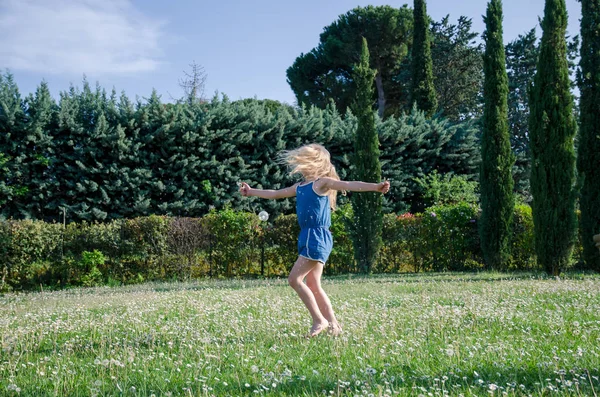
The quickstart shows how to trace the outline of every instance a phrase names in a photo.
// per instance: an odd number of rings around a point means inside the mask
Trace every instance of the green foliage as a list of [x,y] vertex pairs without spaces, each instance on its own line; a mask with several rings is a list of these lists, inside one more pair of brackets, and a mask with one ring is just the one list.
[[[369,101],[372,96],[372,89],[373,77],[377,72],[369,67],[369,52],[366,39],[363,37],[363,47],[360,62],[354,68],[353,74],[357,87],[356,101],[353,107],[353,111],[359,121],[356,132],[353,157],[353,180],[376,183],[381,182],[381,171],[379,143],[378,135],[375,126],[375,116]],[[367,273],[371,271],[378,251],[381,245],[382,215],[382,201],[381,194],[377,192],[365,192],[361,193],[354,193],[351,198],[354,212],[355,222],[352,229],[355,259],[361,272]]]
[[330,267],[325,269],[329,273],[343,273],[355,272],[358,270],[355,266],[354,256],[353,237],[352,232],[353,228],[354,214],[352,205],[348,203],[339,207],[332,214],[332,224],[330,228],[333,236],[334,244],[332,252],[329,258]]
[[481,115],[480,96],[483,80],[483,69],[482,44],[478,43],[479,34],[472,31],[472,20],[463,16],[459,17],[457,23],[453,24],[449,22],[449,15],[438,22],[431,22],[431,55],[433,62],[433,79],[437,96],[438,109],[442,116],[448,118],[454,122],[458,122],[470,119],[476,119]]
[[396,8],[389,6],[357,7],[341,16],[332,24],[324,28],[318,46],[306,54],[301,54],[287,71],[288,82],[295,94],[299,105],[315,105],[324,109],[332,99],[343,114],[352,105],[358,89],[353,72],[353,65],[360,61],[361,53],[362,37],[369,42],[371,55],[370,68],[377,70],[377,97],[373,91],[369,99],[369,104],[374,106],[376,102],[380,117],[391,114],[400,114],[400,110],[406,107],[398,85],[393,79],[398,73],[401,62],[408,54],[411,40],[410,33],[412,26],[412,11],[406,7]]
[[81,259],[79,263],[79,267],[83,273],[80,277],[81,285],[87,287],[100,285],[102,281],[102,274],[98,267],[105,264],[106,259],[101,251],[95,250],[91,252],[87,251],[82,252]]
[[[68,225],[64,232],[62,225],[37,221],[20,221],[0,222],[0,253],[5,260],[0,268],[0,291],[51,287],[136,284],[149,280],[180,280],[203,277],[248,277],[260,275],[261,249],[265,249],[265,276],[286,277],[297,258],[297,240],[299,228],[295,214],[281,215],[269,222],[260,222],[255,214],[225,210],[212,212],[201,218],[172,218],[155,216],[124,221],[118,220],[103,224],[85,222]],[[478,217],[476,206],[463,203],[430,207],[424,214],[386,214],[383,218],[382,246],[375,259],[372,272],[385,273],[480,269],[482,260],[476,225]],[[351,204],[346,203],[333,212],[331,229],[334,237],[334,249],[325,268],[326,274],[347,274],[361,271],[355,264],[351,230],[355,220]],[[532,213],[529,205],[516,205],[511,240],[512,254],[506,270],[538,270],[535,257]]]
[[524,204],[519,204],[515,206],[513,220],[511,242],[511,256],[508,269],[500,269],[503,270],[538,270],[535,253],[535,241],[533,219],[531,207]]
[[530,118],[530,145],[532,157],[531,186],[533,198],[532,208],[536,234],[535,235],[537,259],[550,275],[558,275],[571,265],[571,255],[575,238],[575,165],[574,140],[577,130],[573,109],[573,97],[570,91],[570,86],[565,35],[567,20],[565,0],[546,0],[544,19],[542,25],[543,33],[538,66],[530,94],[531,113]]
[[258,272],[256,268],[259,248],[256,237],[261,233],[258,215],[251,213],[237,212],[230,208],[219,211],[212,211],[204,217],[211,232],[211,262],[217,265],[211,269],[211,274],[222,275],[227,277],[240,276],[252,273],[257,274]]
[[[331,105],[324,110],[313,108],[295,108],[271,102],[251,99],[231,102],[225,97],[201,104],[163,104],[156,92],[146,101],[133,104],[123,95],[107,94],[97,86],[94,90],[86,81],[82,90],[74,88],[62,93],[58,104],[53,102],[43,84],[34,96],[22,101],[13,80],[0,79],[0,101],[5,101],[0,116],[0,148],[0,200],[5,202],[0,211],[0,217],[18,219],[29,217],[62,223],[65,208],[67,222],[105,222],[155,214],[182,217],[201,217],[211,208],[220,209],[229,206],[234,209],[257,212],[263,208],[274,216],[294,212],[294,199],[264,201],[256,198],[239,200],[236,182],[245,181],[254,187],[279,189],[294,183],[284,166],[273,161],[279,151],[318,141],[328,147],[342,179],[350,178],[352,150],[359,118],[350,112],[344,117]],[[381,155],[382,173],[392,182],[392,193],[384,198],[385,211],[422,210],[418,187],[411,177],[421,177],[435,169],[442,173],[451,172],[475,178],[479,155],[476,124],[469,122],[454,124],[444,119],[428,119],[423,112],[414,109],[409,114],[375,121],[380,143],[387,148]],[[40,137],[35,146],[28,146],[13,138],[17,135],[22,138],[24,131]]]
[[487,13],[485,18],[486,28],[484,35],[486,46],[484,58],[484,105],[481,172],[480,176],[481,204],[482,213],[479,224],[481,245],[486,265],[492,269],[506,268],[510,255],[510,240],[512,225],[512,219],[515,202],[513,190],[513,178],[511,173],[514,162],[508,128],[508,78],[506,73],[502,23],[503,19],[501,0],[491,0],[488,4]]
[[437,97],[434,84],[430,37],[429,36],[429,18],[427,14],[425,0],[414,0],[413,23],[412,69],[411,104],[415,104],[421,110],[429,117],[433,116],[437,110]]
[[[287,276],[298,256],[298,237],[300,230],[296,214],[291,214],[287,215],[281,215],[275,218],[272,223],[267,224],[265,233],[266,253],[266,260],[268,264],[265,275],[270,275]],[[325,271],[329,270],[326,267]]]
[[414,178],[421,190],[423,199],[426,206],[457,204],[463,202],[469,204],[476,204],[479,199],[477,192],[479,184],[475,181],[470,181],[466,176],[449,174],[440,175],[435,169],[432,173],[421,178]]
[[[528,92],[530,86],[533,82],[537,68],[540,51],[540,44],[536,35],[536,27],[524,34],[520,35],[514,40],[507,44],[505,49],[506,55],[506,63],[509,85],[508,107],[509,129],[511,137],[511,146],[516,159],[513,171],[516,193],[527,202],[531,202],[530,176],[531,168],[530,137],[529,129],[530,103]],[[579,38],[576,36],[568,40],[567,53],[569,61],[569,73],[572,77],[575,73],[576,65],[573,60],[578,56],[578,48]]]
[[580,201],[581,217],[580,225],[583,242],[583,258],[586,268],[600,272],[600,252],[595,245],[592,236],[600,233],[600,2],[596,0],[582,0],[581,38],[582,38],[579,84],[581,94],[580,107],[580,129],[577,164],[579,174],[582,180]]
[[481,267],[481,255],[477,225],[478,211],[477,206],[463,203],[446,206],[434,206],[427,209],[424,213],[422,219],[421,243],[423,247],[420,255],[424,255],[423,266],[424,270],[443,271],[474,270]]

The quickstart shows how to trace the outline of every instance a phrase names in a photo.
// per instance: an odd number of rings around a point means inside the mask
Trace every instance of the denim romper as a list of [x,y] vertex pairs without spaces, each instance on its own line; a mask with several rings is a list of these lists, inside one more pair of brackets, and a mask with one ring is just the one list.
[[301,229],[298,241],[298,251],[299,255],[308,259],[325,263],[327,260],[333,248],[333,241],[331,233],[329,229],[331,225],[331,211],[328,196],[318,195],[314,190],[314,181],[304,185],[298,185],[296,188],[296,211],[299,224]]

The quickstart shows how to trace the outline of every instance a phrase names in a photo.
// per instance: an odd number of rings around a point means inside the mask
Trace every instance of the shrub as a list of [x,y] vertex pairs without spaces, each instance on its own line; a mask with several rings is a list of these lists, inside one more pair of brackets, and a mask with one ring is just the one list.
[[211,276],[224,276],[228,277],[254,274],[258,274],[260,270],[256,264],[260,258],[258,240],[261,230],[259,225],[260,221],[257,215],[252,213],[238,212],[230,208],[219,211],[212,211],[204,217],[211,232],[210,243],[211,262],[212,266],[211,271]]
[[534,227],[531,206],[524,204],[516,204],[513,219],[513,231],[511,241],[511,256],[508,270],[525,270],[538,269],[536,262],[535,248]]
[[295,214],[277,216],[272,223],[265,224],[265,235],[264,235],[266,247],[266,261],[268,265],[266,268],[269,271],[264,275],[278,275],[283,276],[288,274],[297,258],[298,254],[297,244],[297,240],[300,230],[297,219]]
[[332,214],[332,224],[330,229],[333,236],[333,249],[329,258],[329,262],[324,271],[326,274],[345,273],[357,271],[354,257],[353,244],[350,232],[350,227],[354,219],[352,207],[351,203],[347,203],[337,208]]
[[472,204],[476,204],[480,198],[477,193],[478,183],[474,181],[470,181],[466,176],[462,175],[445,174],[439,175],[436,169],[431,173],[421,178],[414,178],[422,192],[426,207],[437,205],[447,205],[463,203]]
[[420,235],[421,243],[424,248],[424,270],[443,271],[449,271],[470,270],[474,267],[480,267],[479,263],[482,263],[477,226],[478,211],[475,205],[462,203],[448,206],[434,206],[427,209],[423,214],[422,223],[423,231]]

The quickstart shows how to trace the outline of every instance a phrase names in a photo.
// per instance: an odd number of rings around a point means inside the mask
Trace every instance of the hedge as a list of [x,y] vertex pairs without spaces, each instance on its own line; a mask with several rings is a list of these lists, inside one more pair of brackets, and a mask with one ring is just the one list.
[[[29,220],[0,222],[0,291],[78,286],[131,284],[151,280],[185,279],[203,277],[286,276],[297,257],[297,237],[299,230],[295,215],[281,215],[267,222],[261,222],[256,214],[225,209],[220,211],[213,211],[201,218],[153,216],[99,223],[80,222],[66,225]],[[484,268],[477,230],[479,209],[471,203],[430,207],[421,214],[384,215],[383,234],[384,243],[372,272],[383,273],[478,270]],[[353,218],[351,205],[344,205],[333,213],[331,230],[334,236],[334,248],[324,272],[329,275],[358,272],[353,260],[352,244],[348,230]],[[525,205],[517,205],[515,209],[511,260],[508,268],[499,270],[541,270],[536,266],[531,208]]]

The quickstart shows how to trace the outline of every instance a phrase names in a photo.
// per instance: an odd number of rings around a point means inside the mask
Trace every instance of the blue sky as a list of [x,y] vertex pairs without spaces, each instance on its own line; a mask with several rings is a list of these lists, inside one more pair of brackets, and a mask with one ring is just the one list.
[[[356,6],[377,5],[403,6],[407,1],[307,0],[298,1],[280,0],[55,0],[0,0],[0,70],[8,69],[13,73],[22,93],[31,93],[44,78],[48,82],[53,95],[67,89],[70,83],[80,86],[84,73],[92,84],[97,82],[106,89],[124,90],[129,97],[148,97],[154,87],[165,101],[183,95],[177,81],[193,60],[203,66],[207,74],[206,93],[209,98],[217,90],[234,99],[252,97],[274,99],[290,103],[296,102],[294,96],[286,81],[285,71],[300,53],[307,52],[317,45],[322,28]],[[504,35],[506,43],[538,24],[538,17],[543,16],[544,0],[504,0]],[[461,15],[473,18],[475,32],[483,33],[483,17],[487,0],[427,0],[428,13],[436,21],[449,14],[453,22]],[[579,34],[580,4],[575,0],[566,0],[569,14],[569,34]]]

